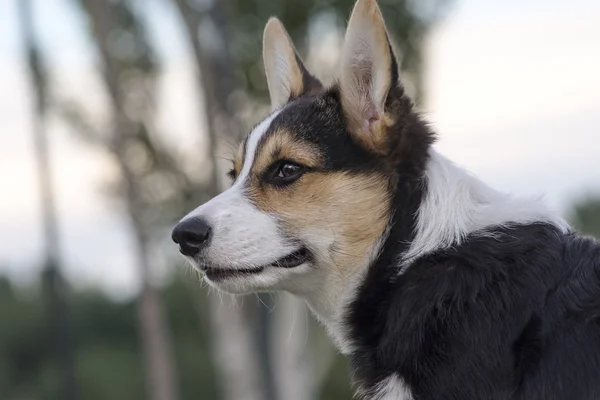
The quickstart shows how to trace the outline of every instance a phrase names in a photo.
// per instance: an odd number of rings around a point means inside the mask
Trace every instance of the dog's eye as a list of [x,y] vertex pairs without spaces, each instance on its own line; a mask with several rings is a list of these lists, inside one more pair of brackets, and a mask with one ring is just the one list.
[[281,166],[278,171],[277,177],[283,179],[288,179],[292,177],[298,173],[302,168],[300,166],[293,164],[286,163]]
[[297,179],[305,172],[305,168],[302,166],[288,161],[284,161],[274,165],[270,169],[270,173],[268,174],[268,178],[273,184],[278,185],[283,185],[291,183]]

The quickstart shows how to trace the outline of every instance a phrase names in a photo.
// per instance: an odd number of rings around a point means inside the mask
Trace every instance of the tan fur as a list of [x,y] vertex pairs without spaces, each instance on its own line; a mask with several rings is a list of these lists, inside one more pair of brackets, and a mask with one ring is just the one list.
[[[340,278],[351,272],[354,268],[367,257],[374,244],[381,236],[388,222],[390,203],[387,181],[384,177],[376,174],[358,174],[343,172],[318,172],[319,160],[314,149],[304,143],[293,141],[290,133],[283,131],[275,134],[257,155],[256,163],[253,167],[252,179],[247,192],[251,202],[260,209],[277,217],[286,231],[293,237],[325,238],[330,241],[329,253],[317,263],[333,269],[330,275]],[[285,187],[277,187],[260,183],[258,177],[261,171],[275,161],[274,154],[284,155],[283,158],[309,165],[317,170],[305,173],[297,182]]]
[[234,175],[236,177],[238,176],[242,168],[244,159],[244,144],[242,141],[238,147],[235,158],[233,163]]
[[295,140],[292,133],[285,130],[280,130],[273,133],[262,147],[256,156],[252,170],[254,174],[258,175],[276,161],[281,160],[285,160],[294,161],[306,167],[314,168],[318,166],[320,161],[319,153],[316,149],[305,143],[301,143]]
[[[320,158],[317,151],[309,145],[299,143],[293,139],[292,133],[285,130],[280,130],[272,135],[262,147],[260,152],[257,154],[252,167],[252,174],[257,175],[261,173],[273,163],[279,160],[287,160],[294,161],[302,165],[313,168],[319,166]],[[244,143],[240,143],[234,161],[234,168],[235,176],[239,175],[243,165],[244,157]]]

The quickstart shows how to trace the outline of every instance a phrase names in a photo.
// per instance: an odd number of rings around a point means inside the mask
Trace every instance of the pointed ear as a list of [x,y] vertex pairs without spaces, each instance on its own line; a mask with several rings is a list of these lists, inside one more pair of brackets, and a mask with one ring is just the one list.
[[358,0],[353,10],[346,33],[342,52],[340,85],[342,106],[348,119],[350,132],[356,136],[360,141],[375,149],[383,138],[389,118],[386,114],[386,101],[391,88],[397,84],[398,77],[397,64],[389,40],[382,14],[375,0]]
[[303,94],[319,90],[322,86],[320,82],[308,72],[297,53],[293,44],[287,32],[281,22],[277,18],[271,17],[266,25],[263,36],[263,58],[272,108],[273,110],[281,107],[291,100]]

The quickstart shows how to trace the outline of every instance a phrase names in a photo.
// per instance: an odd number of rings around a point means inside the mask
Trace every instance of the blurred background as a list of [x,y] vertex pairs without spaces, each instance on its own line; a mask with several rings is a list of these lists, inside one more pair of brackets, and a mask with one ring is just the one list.
[[[284,22],[311,70],[328,83],[335,76],[343,31],[354,0],[0,0],[0,333],[0,400],[188,399],[275,400],[351,399],[348,367],[300,301],[284,294],[232,297],[211,292],[181,259],[169,239],[172,223],[225,187],[224,173],[238,140],[269,111],[261,54],[261,32],[269,16],[276,15]],[[379,0],[400,56],[404,82],[440,135],[437,149],[497,188],[522,195],[544,195],[548,203],[586,233],[600,235],[600,4],[593,0]]]

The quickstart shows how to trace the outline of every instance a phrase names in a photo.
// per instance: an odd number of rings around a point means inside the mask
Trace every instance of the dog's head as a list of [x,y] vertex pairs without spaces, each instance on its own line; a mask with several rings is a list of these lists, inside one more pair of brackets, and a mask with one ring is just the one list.
[[210,284],[224,291],[236,293],[281,289],[297,292],[327,289],[328,285],[341,281],[374,256],[378,243],[390,221],[392,198],[399,185],[399,175],[410,175],[416,155],[424,155],[431,139],[427,132],[415,128],[422,126],[399,82],[398,67],[379,8],[374,0],[358,0],[351,17],[343,45],[340,81],[330,88],[325,88],[304,66],[282,24],[276,19],[269,20],[264,31],[263,55],[273,112],[255,127],[240,146],[230,173],[233,183],[229,189],[191,212],[174,228],[173,235],[183,254],[191,258]]

